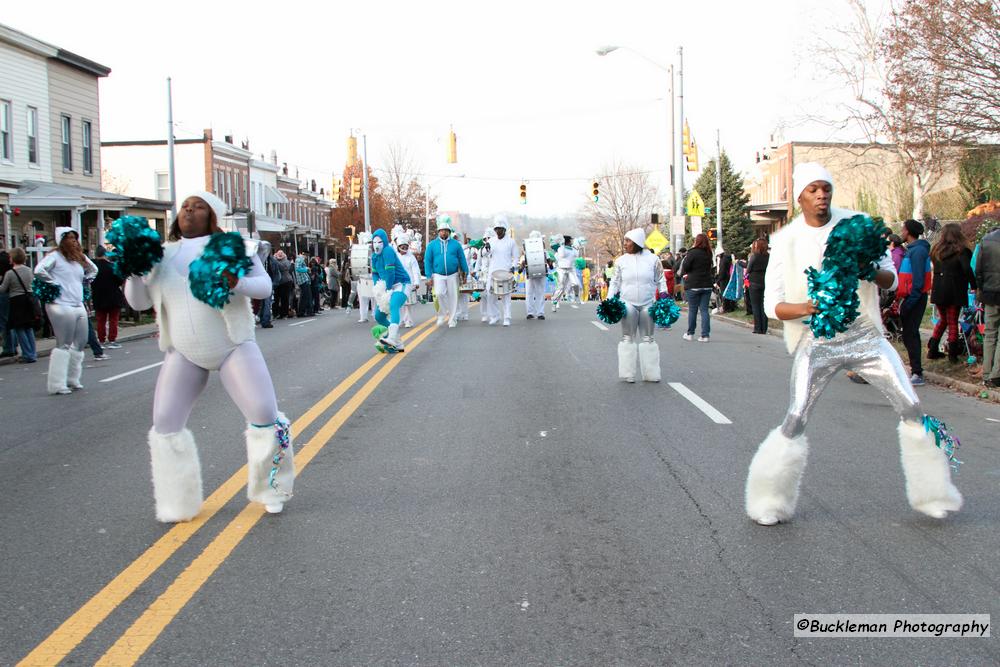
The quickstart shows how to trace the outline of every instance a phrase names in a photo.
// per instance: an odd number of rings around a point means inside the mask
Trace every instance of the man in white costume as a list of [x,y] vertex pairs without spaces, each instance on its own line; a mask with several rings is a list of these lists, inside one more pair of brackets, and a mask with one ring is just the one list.
[[512,276],[518,262],[519,254],[518,246],[508,234],[509,224],[505,215],[499,215],[494,218],[493,227],[496,237],[491,242],[489,273],[486,279],[489,286],[487,297],[487,309],[489,313],[489,325],[493,325],[502,319],[502,325],[507,328],[511,323],[511,292],[498,297],[493,288],[493,278],[501,272],[509,272]]
[[568,295],[574,308],[578,306],[574,302],[574,290],[579,290],[578,278],[576,274],[575,260],[578,256],[578,252],[573,246],[573,237],[569,235],[564,235],[562,244],[556,252],[557,288],[552,297],[553,311],[558,311],[560,299]]
[[[793,175],[793,194],[803,213],[771,237],[771,253],[765,277],[764,308],[769,317],[782,320],[786,347],[794,356],[791,380],[791,401],[782,424],[767,435],[751,461],[745,491],[746,513],[760,525],[770,526],[791,518],[795,510],[809,446],[804,433],[809,415],[826,385],[840,370],[853,370],[884,394],[899,417],[898,436],[908,501],[914,509],[940,520],[961,508],[963,498],[950,479],[948,454],[936,446],[936,440],[897,352],[884,337],[879,309],[878,288],[890,290],[897,286],[897,273],[888,251],[877,265],[874,280],[859,280],[860,316],[843,332],[830,339],[813,335],[804,322],[818,310],[808,295],[806,268],[820,269],[830,233],[840,221],[860,214],[831,206],[833,187],[831,174],[817,162],[796,165]],[[866,443],[867,450],[877,443]]]
[[[408,298],[412,294],[418,294],[423,282],[421,277],[419,264],[410,247],[411,239],[409,235],[405,233],[397,238],[397,252],[402,266],[410,278],[410,283],[407,287],[408,291]],[[401,308],[402,327],[411,329],[414,325],[412,318],[411,306],[407,304]]]
[[[538,277],[530,277],[527,273],[527,250],[525,247],[525,256],[521,263],[521,269],[525,276],[525,302],[527,319],[534,319],[545,320],[545,288],[547,271]],[[532,231],[528,239],[542,239],[541,233],[537,231]],[[550,261],[546,255],[544,258],[546,270],[550,267]]]
[[[458,293],[457,312],[456,320],[460,321],[469,321],[469,294],[459,291]],[[461,245],[467,264],[470,268],[472,267],[471,256],[471,249],[466,239],[463,234],[459,232],[455,232],[454,237]],[[468,279],[468,276],[462,275],[458,281],[461,283]]]
[[484,230],[483,239],[483,245],[479,250],[474,269],[474,274],[477,280],[483,280],[485,287],[480,294],[481,321],[486,324],[490,318],[488,303],[488,296],[491,290],[491,286],[489,278],[491,252],[492,242],[495,237],[493,229],[488,227]]

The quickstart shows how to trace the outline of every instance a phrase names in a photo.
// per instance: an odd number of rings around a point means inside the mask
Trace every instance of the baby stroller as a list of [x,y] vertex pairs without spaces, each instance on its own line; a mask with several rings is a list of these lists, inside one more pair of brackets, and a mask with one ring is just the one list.
[[985,324],[984,309],[982,304],[975,302],[974,293],[969,294],[969,305],[963,308],[959,318],[960,339],[967,354],[967,363],[972,366],[982,359]]
[[901,341],[903,329],[899,301],[896,297],[896,292],[892,290],[883,290],[879,289],[881,319],[886,338],[891,341]]

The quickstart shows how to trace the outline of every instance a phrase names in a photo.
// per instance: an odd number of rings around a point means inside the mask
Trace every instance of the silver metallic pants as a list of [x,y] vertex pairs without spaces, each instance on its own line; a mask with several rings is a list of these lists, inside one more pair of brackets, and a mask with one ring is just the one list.
[[89,330],[88,325],[87,310],[82,306],[69,306],[52,303],[45,305],[47,315],[56,338],[58,347],[80,351],[84,349],[87,343]]
[[652,342],[654,330],[654,322],[648,311],[648,306],[638,307],[626,303],[626,313],[621,323],[622,329],[622,340],[626,342],[633,342],[637,334],[641,332],[642,338],[642,342]]
[[832,340],[815,338],[809,330],[805,332],[795,351],[791,379],[791,402],[780,431],[788,438],[796,438],[804,432],[808,418],[819,397],[831,379],[841,370],[853,370],[884,394],[902,420],[921,422],[923,413],[906,371],[898,354],[881,333],[868,321],[859,319],[844,334],[839,334]]

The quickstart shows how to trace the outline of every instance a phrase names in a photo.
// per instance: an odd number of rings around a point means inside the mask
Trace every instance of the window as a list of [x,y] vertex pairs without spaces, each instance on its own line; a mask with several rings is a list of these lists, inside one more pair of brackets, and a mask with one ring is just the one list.
[[39,165],[38,152],[38,109],[30,106],[27,109],[27,129],[28,151],[28,158],[29,164],[35,165]]
[[0,158],[4,161],[13,161],[12,133],[12,121],[11,102],[6,100],[0,100]]
[[82,150],[83,172],[90,175],[93,171],[92,136],[92,122],[85,119],[82,123]]
[[155,181],[156,199],[162,201],[170,201],[169,173],[165,171],[157,171],[155,174]]
[[61,134],[62,156],[62,167],[64,171],[72,171],[71,134],[71,118],[66,115],[61,115]]

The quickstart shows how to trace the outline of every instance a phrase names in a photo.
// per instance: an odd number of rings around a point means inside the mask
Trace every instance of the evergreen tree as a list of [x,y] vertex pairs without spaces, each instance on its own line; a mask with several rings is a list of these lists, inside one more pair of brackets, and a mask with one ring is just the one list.
[[[751,223],[749,207],[750,196],[743,190],[743,178],[734,170],[725,150],[721,156],[721,166],[723,229],[723,247],[728,252],[745,257],[751,244],[759,235]],[[709,161],[696,181],[694,186],[711,212],[703,222],[703,228],[715,227],[717,208],[715,178],[715,159]]]

